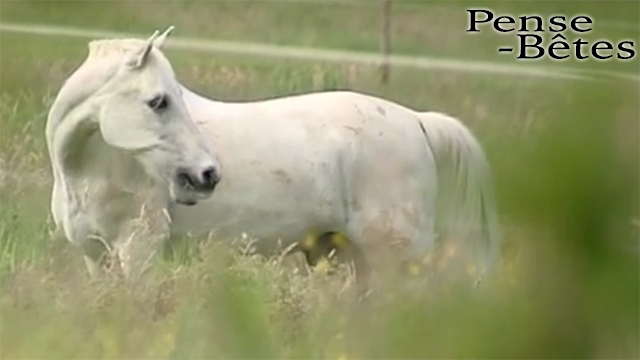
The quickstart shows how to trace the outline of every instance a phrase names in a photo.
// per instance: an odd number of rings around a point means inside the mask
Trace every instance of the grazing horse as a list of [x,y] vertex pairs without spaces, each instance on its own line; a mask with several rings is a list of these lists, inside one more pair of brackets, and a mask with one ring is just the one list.
[[[161,49],[172,28],[145,41],[130,39],[92,41],[87,62],[66,82],[54,104],[48,120],[47,134],[55,178],[52,207],[55,219],[70,241],[86,248],[85,244],[148,243],[152,241],[127,235],[128,226],[141,210],[157,214],[151,227],[155,240],[188,234],[205,235],[215,231],[217,239],[234,238],[244,232],[257,240],[255,246],[259,252],[273,251],[277,244],[305,252],[309,260],[312,252],[299,243],[311,233],[323,238],[346,238],[356,258],[356,272],[366,284],[368,269],[373,263],[373,249],[384,249],[394,242],[404,242],[407,256],[428,254],[436,243],[436,228],[461,240],[476,256],[480,271],[491,269],[500,250],[490,172],[483,150],[469,130],[455,118],[435,112],[419,112],[377,97],[346,91],[319,92],[252,102],[224,102],[211,100],[178,83]],[[144,187],[144,199],[132,199],[129,194]],[[133,257],[127,250],[120,257]]]

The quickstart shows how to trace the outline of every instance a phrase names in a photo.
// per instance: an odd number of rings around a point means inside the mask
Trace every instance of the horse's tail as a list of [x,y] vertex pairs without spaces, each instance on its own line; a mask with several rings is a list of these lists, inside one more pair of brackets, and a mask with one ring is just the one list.
[[490,167],[482,147],[468,128],[455,118],[441,113],[433,112],[421,112],[418,116],[428,144],[435,158],[438,175],[438,192],[437,232],[449,238],[453,238],[459,241],[464,239],[464,244],[474,252],[473,257],[480,255],[482,264],[480,270],[480,275],[492,269],[499,258],[500,250],[500,238],[498,226],[497,210]]

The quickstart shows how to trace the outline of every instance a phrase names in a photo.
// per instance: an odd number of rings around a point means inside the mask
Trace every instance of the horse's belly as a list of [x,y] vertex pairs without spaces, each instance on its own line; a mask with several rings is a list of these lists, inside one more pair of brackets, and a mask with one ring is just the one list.
[[238,180],[237,184],[230,181],[216,190],[211,198],[194,206],[177,206],[172,212],[172,233],[177,234],[191,234],[197,236],[203,236],[213,233],[216,239],[225,240],[239,237],[243,234],[255,239],[266,248],[273,248],[279,241],[285,247],[294,242],[301,240],[311,231],[343,230],[346,225],[346,217],[341,198],[337,192],[339,187],[309,182],[295,183],[295,178],[288,181],[281,179],[271,181],[263,177],[258,177],[252,180]]

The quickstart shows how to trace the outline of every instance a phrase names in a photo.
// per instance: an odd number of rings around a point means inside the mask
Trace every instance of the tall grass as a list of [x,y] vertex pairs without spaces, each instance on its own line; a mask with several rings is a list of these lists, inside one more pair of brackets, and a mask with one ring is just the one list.
[[202,261],[158,261],[149,280],[132,288],[115,280],[95,283],[88,278],[79,252],[67,243],[50,238],[49,204],[50,178],[43,136],[43,123],[52,94],[81,59],[86,43],[75,40],[51,40],[3,34],[0,79],[0,358],[294,358],[298,359],[481,358],[640,358],[639,196],[639,92],[635,82],[557,82],[403,70],[395,72],[388,87],[378,86],[376,70],[363,66],[297,63],[168,53],[182,81],[207,95],[226,100],[247,100],[317,90],[345,88],[376,94],[416,108],[444,111],[459,117],[473,129],[487,150],[495,177],[505,242],[504,259],[495,278],[474,292],[447,277],[379,281],[377,291],[364,302],[354,302],[353,276],[345,268],[330,276],[301,266],[298,258],[268,258],[243,251],[244,246],[227,239],[203,239],[199,251]]

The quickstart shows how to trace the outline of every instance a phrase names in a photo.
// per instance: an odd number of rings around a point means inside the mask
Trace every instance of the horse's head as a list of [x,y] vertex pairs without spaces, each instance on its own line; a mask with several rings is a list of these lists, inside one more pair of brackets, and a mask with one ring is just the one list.
[[121,59],[113,77],[99,90],[94,99],[99,99],[95,103],[98,108],[99,128],[105,142],[114,147],[130,152],[142,166],[147,174],[157,181],[168,186],[172,198],[178,203],[192,205],[211,195],[220,178],[219,164],[210,152],[206,139],[192,119],[182,98],[180,85],[176,79],[172,66],[160,50],[173,26],[160,35],[157,31],[144,42],[132,43],[121,52]]

